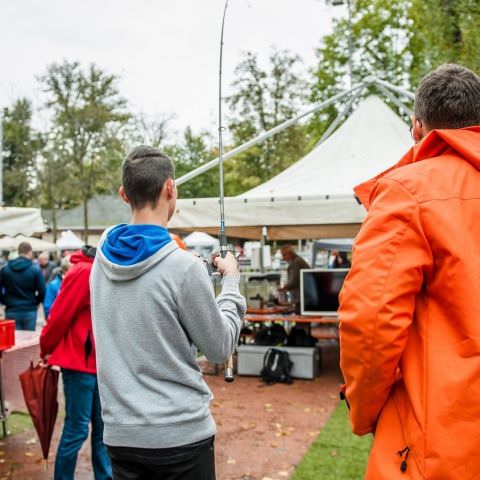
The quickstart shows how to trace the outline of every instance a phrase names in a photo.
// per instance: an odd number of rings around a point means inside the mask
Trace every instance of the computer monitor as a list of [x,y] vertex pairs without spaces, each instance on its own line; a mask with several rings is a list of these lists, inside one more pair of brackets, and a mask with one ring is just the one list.
[[339,305],[338,296],[349,269],[319,269],[307,269],[301,270],[300,281],[300,291],[301,315],[322,316],[336,316]]

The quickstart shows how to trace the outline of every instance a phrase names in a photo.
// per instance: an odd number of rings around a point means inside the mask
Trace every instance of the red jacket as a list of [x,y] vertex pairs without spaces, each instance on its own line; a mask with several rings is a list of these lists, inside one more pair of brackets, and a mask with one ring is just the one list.
[[80,250],[72,255],[70,260],[73,265],[63,280],[60,291],[51,308],[48,321],[42,331],[40,339],[41,356],[50,355],[49,364],[72,370],[96,374],[95,345],[93,336],[91,316],[89,278],[94,258],[84,255]]
[[341,365],[346,382],[346,396],[351,406],[350,415],[353,431],[358,434],[375,433],[366,475],[368,480],[441,480],[471,480],[480,478],[480,302],[480,145],[480,126],[454,130],[433,130],[393,168],[355,190],[370,211],[355,241],[352,266],[342,291],[340,311]]

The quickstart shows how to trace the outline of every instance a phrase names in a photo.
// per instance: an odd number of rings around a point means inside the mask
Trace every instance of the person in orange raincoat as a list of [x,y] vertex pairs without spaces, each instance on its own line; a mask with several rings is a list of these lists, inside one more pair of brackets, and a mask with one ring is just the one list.
[[369,212],[355,241],[352,266],[341,293],[339,315],[340,320],[341,366],[346,384],[346,398],[350,406],[350,418],[354,434],[375,433],[365,478],[376,480],[416,479],[467,480],[480,478],[480,125],[480,78],[471,71],[458,65],[446,64],[426,76],[416,92],[412,134],[417,144],[392,168],[355,189],[356,193]]

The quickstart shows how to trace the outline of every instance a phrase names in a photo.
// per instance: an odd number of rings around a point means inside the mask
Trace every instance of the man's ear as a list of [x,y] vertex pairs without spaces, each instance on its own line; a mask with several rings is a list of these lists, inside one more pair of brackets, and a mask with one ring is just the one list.
[[119,195],[125,203],[129,204],[129,200],[125,192],[123,185],[119,187],[118,193]]
[[167,198],[170,199],[175,196],[175,182],[173,179],[169,178],[170,179],[167,179],[165,183]]

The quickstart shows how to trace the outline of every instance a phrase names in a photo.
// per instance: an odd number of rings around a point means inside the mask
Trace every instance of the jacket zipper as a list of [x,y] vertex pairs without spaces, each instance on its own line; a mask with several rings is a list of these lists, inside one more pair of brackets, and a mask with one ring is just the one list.
[[410,447],[406,446],[406,447],[396,453],[402,458],[403,457],[404,457],[400,465],[400,471],[403,473],[405,473],[407,469],[407,464],[408,456],[410,451]]
[[392,395],[392,399],[395,409],[400,425],[401,430],[403,439],[406,445],[405,447],[400,450],[396,452],[402,459],[400,466],[400,472],[405,473],[407,469],[407,462],[409,454],[411,449],[408,445],[409,442],[407,440],[402,420],[395,398]]

